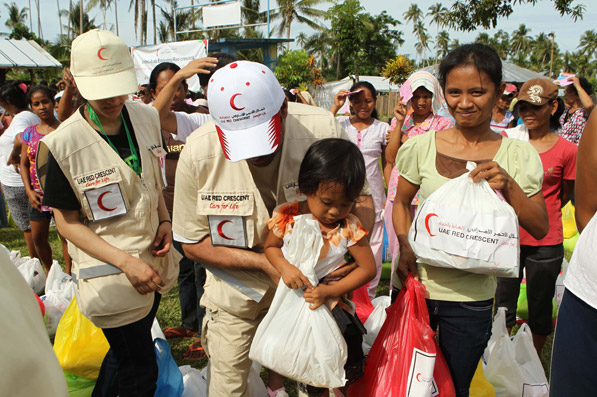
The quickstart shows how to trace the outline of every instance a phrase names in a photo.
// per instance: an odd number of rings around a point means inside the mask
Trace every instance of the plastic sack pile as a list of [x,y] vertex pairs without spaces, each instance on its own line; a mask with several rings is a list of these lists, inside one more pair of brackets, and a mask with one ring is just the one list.
[[[475,184],[467,173],[446,183],[430,195],[420,207],[416,214],[409,231],[409,242],[419,262],[435,266],[459,269],[475,273],[488,274],[504,277],[517,277],[519,272],[519,228],[517,216],[513,208],[498,196],[485,179]],[[468,161],[466,169],[472,170],[476,165]]]
[[[271,307],[257,329],[250,351],[249,358],[291,379],[318,387],[336,388],[345,385],[344,365],[347,359],[347,350],[345,341],[329,309],[324,305],[312,311],[304,299],[302,290],[291,290],[280,280]],[[314,268],[323,244],[320,228],[317,221],[303,217],[297,217],[289,243],[286,259],[300,269],[313,285],[317,285],[317,279]]]
[[[201,370],[190,367],[192,366],[187,365],[179,367],[183,377],[184,389],[182,397],[207,397],[209,364]],[[266,387],[259,374],[260,370],[260,366],[254,362],[249,373],[248,379],[247,394],[250,397],[263,397],[268,395]]]
[[[46,274],[40,261],[36,258],[22,257],[19,251],[10,251],[9,256],[12,261],[23,276],[27,283],[38,296],[43,295],[46,282]],[[2,247],[7,250],[5,246]]]
[[425,287],[409,274],[405,287],[401,290],[396,302],[387,308],[387,318],[370,350],[365,369],[365,374],[348,388],[348,396],[360,397],[377,396],[400,397],[410,396],[425,397],[437,396],[448,397],[455,396],[454,388],[449,370],[434,337],[435,333],[429,326],[429,317],[425,300]]
[[[20,251],[9,251],[9,256],[35,294],[39,296],[44,307],[44,320],[48,334],[51,338],[55,335],[57,327],[61,318],[74,296],[74,289],[72,277],[64,272],[58,262],[54,260],[47,276],[39,259],[27,257],[21,257]],[[1,246],[0,247],[8,252],[7,247]]]
[[522,325],[514,337],[509,337],[506,326],[506,308],[500,307],[494,319],[492,330],[492,335],[483,356],[483,368],[485,377],[494,387],[496,397],[545,397],[549,396],[549,389],[547,380],[539,358],[533,344],[531,331],[527,324]]
[[45,322],[47,331],[50,336],[54,336],[56,332],[59,323],[64,313],[72,300],[74,296],[74,287],[72,277],[64,272],[57,261],[54,261],[47,276],[45,290],[45,295],[40,298],[45,306],[46,311],[45,316]]

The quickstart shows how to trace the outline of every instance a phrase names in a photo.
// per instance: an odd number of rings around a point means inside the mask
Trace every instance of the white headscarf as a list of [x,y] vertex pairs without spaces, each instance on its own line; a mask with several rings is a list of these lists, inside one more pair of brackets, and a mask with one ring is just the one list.
[[438,80],[430,73],[426,71],[417,71],[410,76],[407,80],[411,87],[413,93],[418,87],[423,87],[433,94],[432,101],[432,107],[433,113],[437,115],[442,108],[447,108],[447,106],[443,92]]

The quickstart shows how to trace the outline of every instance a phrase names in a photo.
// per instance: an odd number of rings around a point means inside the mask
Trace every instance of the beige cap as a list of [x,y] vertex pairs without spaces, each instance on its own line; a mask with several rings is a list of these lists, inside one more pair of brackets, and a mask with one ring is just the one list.
[[136,91],[138,86],[133,61],[126,43],[112,32],[94,29],[79,36],[72,42],[71,53],[71,71],[78,89],[82,96],[88,100],[96,100],[131,94]]

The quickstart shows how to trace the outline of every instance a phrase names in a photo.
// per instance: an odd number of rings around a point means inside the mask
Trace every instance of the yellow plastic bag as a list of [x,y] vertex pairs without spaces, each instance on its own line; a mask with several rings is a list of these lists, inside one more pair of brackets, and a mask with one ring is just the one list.
[[94,380],[97,378],[101,364],[109,348],[109,345],[101,329],[92,324],[89,320],[82,315],[74,297],[63,315],[57,327],[54,344],[54,350],[61,366],[65,373],[79,377]]
[[482,366],[482,362],[480,360],[469,389],[469,393],[470,397],[495,397],[496,395],[493,387],[489,381],[485,378]]
[[575,221],[575,209],[570,200],[562,209],[563,234],[564,239],[568,239],[572,237],[577,233],[577,229]]

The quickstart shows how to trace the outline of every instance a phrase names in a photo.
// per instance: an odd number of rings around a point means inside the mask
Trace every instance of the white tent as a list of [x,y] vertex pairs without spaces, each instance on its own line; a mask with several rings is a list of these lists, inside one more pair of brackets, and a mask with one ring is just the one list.
[[[337,92],[343,89],[348,90],[354,84],[355,80],[349,76],[341,80],[327,83],[313,90],[313,97],[318,106],[328,109],[332,106],[334,98]],[[388,79],[380,76],[359,76],[359,81],[366,81],[372,84],[378,93],[386,93],[390,91],[399,91],[399,86],[391,83]]]
[[52,56],[36,42],[32,40],[19,40],[5,39],[0,41],[0,68],[10,68],[14,67],[29,68],[63,68],[62,64]]

